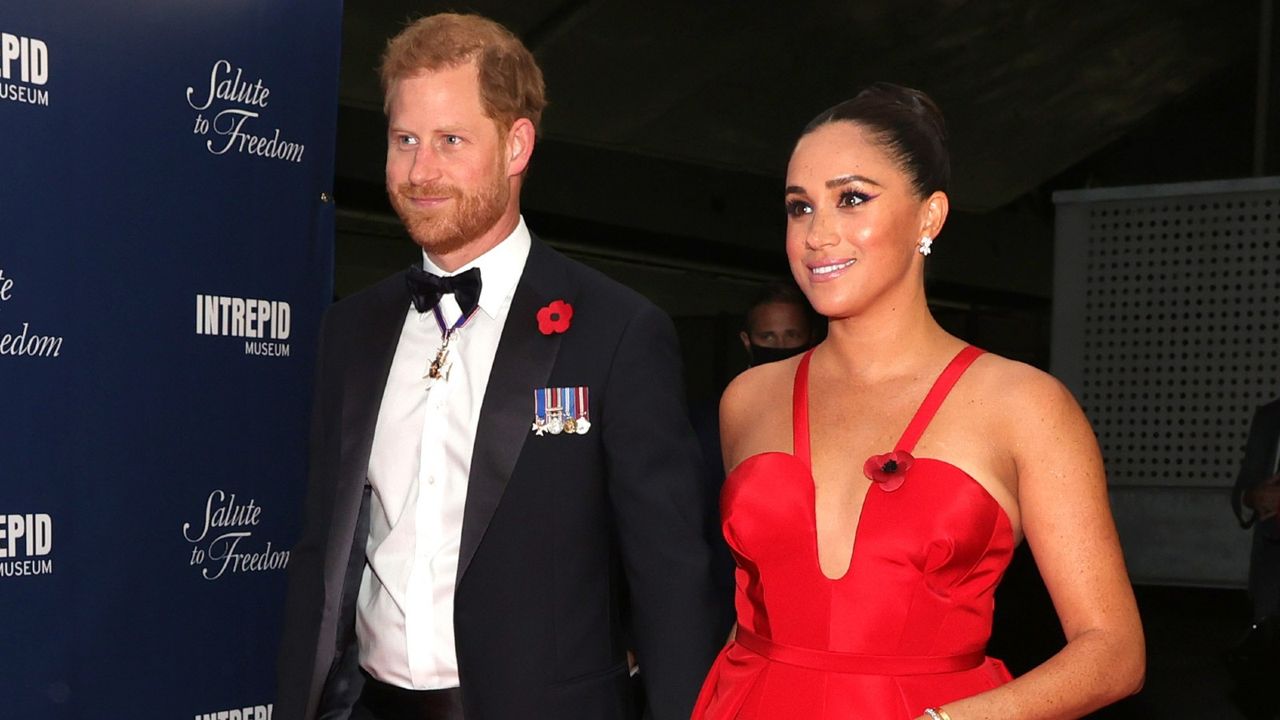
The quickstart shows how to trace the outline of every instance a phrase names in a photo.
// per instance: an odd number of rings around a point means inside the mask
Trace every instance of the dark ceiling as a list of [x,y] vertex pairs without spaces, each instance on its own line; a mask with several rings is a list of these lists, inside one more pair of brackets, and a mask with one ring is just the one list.
[[[1046,189],[1111,178],[1127,182],[1197,179],[1204,173],[1248,174],[1259,42],[1260,3],[1256,0],[1220,0],[1214,4],[1176,0],[1083,3],[1064,0],[875,0],[860,2],[714,2],[539,0],[473,2],[464,6],[431,2],[348,0],[344,16],[336,196],[348,227],[390,218],[381,187],[384,134],[376,67],[383,43],[409,19],[441,10],[475,11],[501,21],[527,42],[542,64],[551,100],[523,204],[536,230],[565,240],[718,267],[772,265],[780,252],[782,174],[796,132],[810,117],[874,80],[889,80],[927,90],[942,107],[950,126],[954,173],[955,235],[972,237],[976,253],[1002,253],[1009,267],[1031,264],[1031,281],[978,279],[974,284],[1045,296],[1053,222]],[[1001,244],[994,235],[1034,240],[1033,247]],[[1223,155],[1242,158],[1224,168],[1212,166]]]

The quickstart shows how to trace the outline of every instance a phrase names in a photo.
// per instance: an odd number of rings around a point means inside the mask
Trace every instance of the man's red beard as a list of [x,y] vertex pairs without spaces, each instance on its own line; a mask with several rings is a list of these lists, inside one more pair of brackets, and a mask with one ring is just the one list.
[[[422,185],[402,183],[389,193],[392,204],[412,238],[424,249],[436,255],[446,255],[460,249],[493,227],[504,213],[509,197],[510,189],[502,173],[495,173],[493,183],[468,196],[454,186],[442,183],[430,183]],[[412,198],[441,198],[451,198],[445,206],[430,211],[413,207]]]

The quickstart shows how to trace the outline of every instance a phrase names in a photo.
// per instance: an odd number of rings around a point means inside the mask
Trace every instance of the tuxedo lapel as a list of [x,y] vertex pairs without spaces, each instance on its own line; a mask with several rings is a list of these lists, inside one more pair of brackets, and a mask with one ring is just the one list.
[[340,525],[347,524],[349,514],[359,508],[362,489],[367,482],[367,470],[379,410],[390,368],[398,343],[408,306],[408,298],[401,278],[397,276],[381,284],[371,300],[374,308],[359,315],[362,325],[339,341],[349,343],[344,350],[349,359],[347,370],[342,379],[342,441],[338,475],[339,483],[334,522]]
[[460,584],[500,501],[524,444],[531,432],[534,402],[533,390],[546,386],[557,356],[562,334],[543,335],[538,331],[537,311],[557,298],[572,301],[573,291],[564,261],[535,237],[532,242],[526,265],[517,286],[496,353],[477,426],[465,506],[458,569],[458,580]]

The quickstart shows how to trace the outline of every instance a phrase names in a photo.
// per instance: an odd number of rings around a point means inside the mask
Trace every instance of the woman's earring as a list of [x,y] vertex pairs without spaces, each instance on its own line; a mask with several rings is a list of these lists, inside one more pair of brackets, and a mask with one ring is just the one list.
[[927,235],[921,237],[918,246],[918,252],[927,257],[931,252],[932,239]]

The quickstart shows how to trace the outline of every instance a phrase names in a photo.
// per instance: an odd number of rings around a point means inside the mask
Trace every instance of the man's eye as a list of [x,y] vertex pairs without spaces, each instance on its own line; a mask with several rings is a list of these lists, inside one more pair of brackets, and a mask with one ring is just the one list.
[[451,145],[458,145],[462,144],[463,140],[460,136],[454,135],[445,135],[443,139],[446,144]]
[[396,139],[397,144],[403,146],[412,146],[417,144],[417,138],[407,135],[398,135]]

